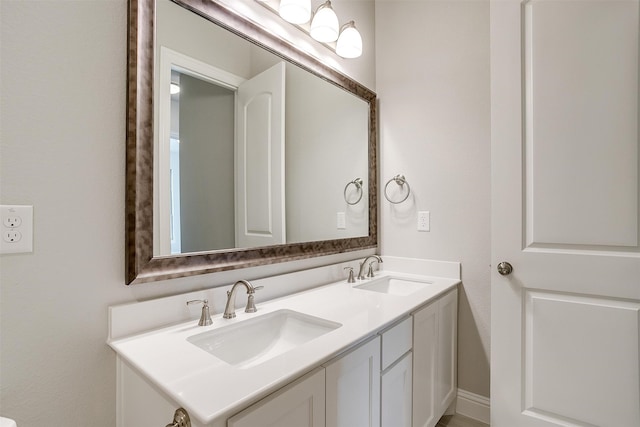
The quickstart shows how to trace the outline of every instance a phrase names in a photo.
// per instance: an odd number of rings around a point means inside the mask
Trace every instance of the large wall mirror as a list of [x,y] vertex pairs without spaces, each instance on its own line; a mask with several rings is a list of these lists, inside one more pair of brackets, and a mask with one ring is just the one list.
[[373,92],[211,0],[130,0],[127,156],[127,284],[140,283],[377,247],[377,211],[376,96]]

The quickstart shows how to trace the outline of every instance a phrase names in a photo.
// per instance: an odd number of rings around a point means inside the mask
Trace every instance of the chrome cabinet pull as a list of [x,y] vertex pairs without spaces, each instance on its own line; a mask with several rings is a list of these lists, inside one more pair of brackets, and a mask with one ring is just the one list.
[[186,410],[182,408],[180,408],[175,411],[174,416],[173,422],[167,425],[166,427],[191,427],[191,424],[189,416]]

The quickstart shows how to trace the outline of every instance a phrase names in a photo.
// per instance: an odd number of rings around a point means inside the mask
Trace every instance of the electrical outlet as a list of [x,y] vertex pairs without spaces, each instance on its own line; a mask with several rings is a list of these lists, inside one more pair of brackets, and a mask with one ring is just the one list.
[[4,232],[3,231],[2,235],[4,242],[9,243],[16,243],[20,241],[22,237],[22,235],[19,231],[13,230],[9,230]]
[[3,218],[3,223],[5,227],[12,228],[18,227],[20,226],[22,222],[22,217],[14,215],[8,215],[7,217]]
[[0,254],[17,253],[29,253],[33,251],[33,206],[7,205],[0,205],[0,212],[1,220],[0,233],[2,237],[0,240]]
[[426,232],[430,231],[430,212],[428,211],[419,211],[418,213],[417,228],[418,231],[424,231]]

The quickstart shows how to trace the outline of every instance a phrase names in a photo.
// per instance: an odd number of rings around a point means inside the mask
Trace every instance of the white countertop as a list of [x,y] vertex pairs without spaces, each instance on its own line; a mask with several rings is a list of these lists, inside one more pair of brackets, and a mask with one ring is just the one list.
[[[190,413],[191,417],[205,424],[220,422],[275,390],[335,356],[355,344],[378,332],[431,300],[455,287],[460,280],[435,277],[412,275],[384,271],[373,280],[381,280],[390,277],[432,282],[427,287],[407,296],[397,296],[353,288],[364,282],[352,284],[342,281],[270,301],[257,305],[258,313],[247,314],[241,309],[236,310],[237,318],[223,320],[221,314],[212,315],[213,325],[202,327],[192,321],[122,339],[110,341],[109,345],[130,365]],[[282,309],[292,310],[342,324],[342,326],[259,365],[246,369],[232,366],[187,341],[188,337]]]

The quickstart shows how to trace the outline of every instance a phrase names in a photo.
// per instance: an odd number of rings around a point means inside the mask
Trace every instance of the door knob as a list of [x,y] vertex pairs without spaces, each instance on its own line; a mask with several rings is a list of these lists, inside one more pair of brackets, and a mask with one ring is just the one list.
[[513,269],[512,265],[508,262],[501,262],[497,265],[497,269],[500,275],[506,276],[512,273]]

